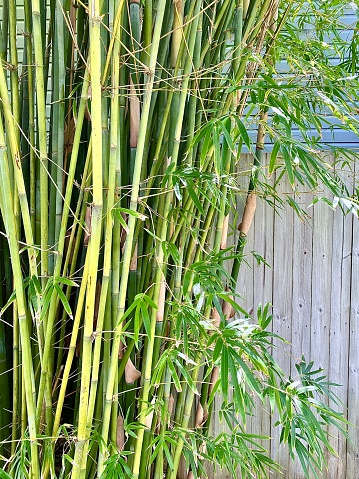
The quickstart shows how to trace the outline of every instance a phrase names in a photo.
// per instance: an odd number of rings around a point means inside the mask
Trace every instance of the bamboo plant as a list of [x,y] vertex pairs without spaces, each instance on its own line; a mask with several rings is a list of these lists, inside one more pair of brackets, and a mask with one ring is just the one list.
[[[341,413],[328,407],[325,397],[333,393],[305,360],[298,365],[298,382],[286,376],[271,355],[272,342],[270,305],[259,305],[256,315],[242,310],[237,281],[247,254],[245,246],[259,200],[279,205],[287,199],[279,196],[267,178],[287,176],[294,190],[299,183],[312,191],[323,184],[331,194],[356,204],[332,168],[322,160],[320,134],[328,110],[341,121],[342,128],[358,129],[352,103],[358,99],[357,80],[349,74],[356,69],[355,38],[346,42],[336,35],[344,2],[330,1],[317,10],[316,1],[248,0],[131,0],[55,1],[7,0],[1,9],[0,128],[0,277],[0,380],[1,386],[0,477],[87,479],[91,478],[188,479],[204,476],[209,467],[227,468],[233,475],[267,477],[270,472],[280,470],[258,438],[246,430],[247,414],[255,414],[253,394],[277,413],[282,442],[287,444],[292,457],[298,456],[307,477],[325,468],[326,449],[334,453],[325,433],[325,424],[335,424],[345,435],[346,423]],[[221,417],[229,428],[215,437],[211,431],[214,399],[221,396]],[[338,39],[333,49],[343,60],[334,68],[326,51],[325,35]],[[262,163],[266,139],[273,145],[269,164]],[[301,38],[301,25],[312,25],[312,38]],[[281,74],[276,65],[286,56],[289,72]],[[242,154],[251,153],[251,167],[243,169]],[[291,135],[294,127],[302,133],[299,141]],[[287,201],[299,211],[299,207],[290,196]],[[308,128],[317,130],[315,137],[307,135]]]

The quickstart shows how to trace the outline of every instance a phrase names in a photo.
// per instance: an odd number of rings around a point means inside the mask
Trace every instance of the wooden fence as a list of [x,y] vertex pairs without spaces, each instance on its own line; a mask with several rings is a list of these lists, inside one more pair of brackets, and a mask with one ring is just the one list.
[[[273,305],[273,331],[288,340],[290,344],[278,346],[274,351],[274,355],[288,375],[296,376],[295,365],[303,354],[307,360],[314,360],[317,366],[324,368],[330,381],[341,384],[335,391],[342,401],[346,416],[353,425],[350,429],[351,443],[340,437],[335,429],[329,427],[330,441],[338,452],[338,457],[328,457],[328,469],[321,474],[321,479],[359,479],[359,253],[359,221],[351,212],[344,216],[339,208],[334,211],[327,205],[321,202],[309,207],[314,197],[313,193],[304,192],[295,196],[295,200],[309,215],[306,220],[300,219],[290,206],[276,211],[264,201],[259,201],[254,224],[250,233],[246,249],[249,266],[242,268],[237,290],[243,295],[243,305],[247,310],[256,309],[258,304],[269,302]],[[283,475],[273,473],[273,479],[303,479],[304,475],[299,464],[290,460],[287,448],[283,446],[278,447],[280,431],[274,426],[275,420],[259,404],[258,413],[249,423],[249,432],[265,434],[273,438],[270,445],[271,457],[279,462],[285,469]],[[339,163],[338,167],[350,184],[354,185],[355,173],[349,166]],[[269,266],[262,265],[258,266],[251,252],[252,250],[264,257]],[[279,185],[284,196],[291,191],[290,185],[283,180]],[[217,431],[223,426],[215,421],[214,427]],[[332,157],[326,161],[335,161]]]

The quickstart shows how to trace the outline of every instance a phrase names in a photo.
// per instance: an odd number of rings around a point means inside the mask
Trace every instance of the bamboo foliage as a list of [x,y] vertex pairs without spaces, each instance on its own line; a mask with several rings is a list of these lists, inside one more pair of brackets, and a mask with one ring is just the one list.
[[[327,384],[305,359],[298,367],[298,380],[286,377],[271,355],[270,306],[259,306],[255,316],[241,309],[236,283],[246,257],[245,244],[259,200],[279,205],[283,201],[267,181],[269,175],[287,175],[293,188],[325,186],[335,196],[357,204],[320,155],[321,117],[329,111],[354,132],[358,126],[350,103],[357,98],[357,84],[346,80],[355,57],[332,67],[324,51],[320,57],[316,44],[324,33],[335,34],[335,19],[340,19],[340,1],[327,2],[322,17],[313,3],[266,0],[204,0],[186,1],[94,0],[86,2],[24,0],[24,49],[21,53],[16,39],[18,2],[10,0],[2,7],[0,89],[0,217],[1,241],[0,335],[5,338],[0,382],[10,394],[0,396],[2,410],[13,412],[1,414],[1,477],[54,478],[196,478],[206,474],[205,463],[227,468],[233,475],[264,477],[279,468],[254,436],[246,432],[246,415],[255,413],[253,394],[278,414],[282,442],[287,444],[292,457],[298,456],[306,476],[325,467],[326,450],[333,452],[322,424],[336,424],[345,434],[346,424],[340,413],[326,406]],[[221,415],[229,430],[213,437],[211,431],[214,399],[222,396]],[[281,79],[275,65],[285,55],[296,72]],[[315,34],[304,49],[299,32],[301,22],[312,24]],[[269,166],[263,164],[262,155],[267,137],[274,143]],[[254,159],[249,171],[242,172],[241,152],[250,151]],[[338,39],[337,55],[353,51],[352,46]],[[291,136],[293,126],[301,132],[301,142]],[[245,202],[241,218],[237,206],[239,196]],[[315,140],[306,131],[314,126],[319,134]]]

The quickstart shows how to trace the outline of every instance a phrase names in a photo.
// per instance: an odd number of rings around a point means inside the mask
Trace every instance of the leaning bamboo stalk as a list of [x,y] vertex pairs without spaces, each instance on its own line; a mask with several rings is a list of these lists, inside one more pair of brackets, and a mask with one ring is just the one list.
[[183,25],[184,7],[183,0],[174,0],[173,5],[174,10],[173,25],[172,42],[171,57],[173,69],[176,66],[183,34]]
[[[16,37],[17,33],[16,30],[17,26],[16,11],[16,4],[15,0],[9,0],[9,35],[10,57],[11,68],[10,75],[11,94],[12,104],[12,109],[14,120],[16,125],[20,125],[20,107],[19,88],[18,65],[18,59],[16,41]],[[17,130],[18,138],[19,142],[19,130]]]
[[32,5],[33,37],[33,41],[35,57],[35,70],[37,117],[37,121],[39,145],[40,179],[40,196],[41,234],[41,267],[40,265],[43,286],[45,286],[47,281],[48,267],[48,169],[47,146],[46,137],[47,139],[46,122],[46,92],[44,78],[44,62],[42,33],[40,0],[33,0]]
[[[82,89],[81,98],[75,133],[74,140],[69,168],[67,184],[62,215],[62,221],[61,228],[58,240],[56,262],[54,272],[54,278],[61,276],[61,269],[65,244],[68,217],[70,210],[71,195],[73,190],[75,173],[78,153],[80,145],[82,129],[89,92],[89,74],[86,69]],[[54,290],[49,308],[48,319],[45,336],[43,356],[43,362],[39,388],[37,405],[38,415],[40,417],[45,390],[46,382],[52,383],[51,372],[51,364],[49,364],[49,360],[51,353],[53,333],[53,329],[58,301],[57,293]]]
[[87,414],[87,423],[89,431],[92,423],[98,387],[101,358],[101,350],[103,338],[102,334],[105,316],[106,304],[108,300],[108,292],[110,284],[111,274],[112,244],[113,239],[112,235],[113,221],[112,213],[114,204],[116,176],[115,176],[118,151],[118,131],[119,109],[119,100],[118,96],[119,86],[119,62],[120,40],[120,27],[114,33],[117,37],[113,50],[112,75],[112,90],[110,110],[111,111],[110,132],[110,155],[108,169],[108,176],[109,180],[107,196],[104,238],[105,246],[101,290],[95,335],[92,368],[91,385],[89,401],[89,406]]
[[[187,388],[184,404],[182,419],[180,422],[180,426],[183,430],[187,429],[191,417],[191,413],[193,405],[195,394],[191,388]],[[167,472],[166,479],[175,479],[177,474],[184,444],[184,440],[182,436],[178,440],[173,452],[173,469],[168,468]],[[196,383],[198,379],[199,373],[199,366],[195,366],[193,370],[191,375],[194,383]],[[182,393],[184,396],[184,391]]]
[[[52,84],[53,82],[53,98],[52,119],[53,123],[52,136],[52,161],[51,165],[52,179],[50,190],[50,209],[52,206],[53,214],[50,214],[51,221],[49,225],[49,238],[51,246],[56,244],[61,228],[62,206],[63,179],[64,157],[64,131],[63,127],[65,123],[65,87],[63,80],[66,76],[65,53],[65,34],[62,3],[57,2],[55,7],[54,24],[54,34],[53,69]],[[54,259],[52,255],[49,259],[53,269]],[[50,226],[52,233],[52,238],[50,234]]]
[[[65,248],[67,249],[63,268],[62,266],[63,275],[72,278],[74,277],[80,248],[83,242],[82,233],[80,225],[84,225],[87,208],[89,181],[90,177],[87,176],[91,155],[91,143],[90,143],[83,171],[83,179],[80,188],[80,192],[75,212],[74,213],[75,223],[72,227],[68,243]],[[68,317],[66,310],[63,311],[63,312],[59,343],[59,348],[57,360],[57,364],[55,376],[59,374],[62,362],[63,354],[64,353],[63,348],[65,337],[66,322]],[[69,301],[70,299],[70,295],[73,289],[72,285],[67,287],[66,296]],[[61,388],[65,382],[61,381]]]
[[14,455],[16,449],[17,441],[19,434],[19,412],[21,384],[20,347],[20,337],[19,324],[17,312],[17,308],[14,307],[13,324],[13,387],[12,391],[13,397],[12,413],[11,450],[11,455]]
[[[134,233],[136,218],[134,215],[129,215],[128,229],[123,260],[121,281],[118,308],[117,321],[111,356],[110,369],[108,375],[104,405],[102,435],[104,443],[107,442],[114,384],[115,380],[118,358],[118,353],[121,340],[122,318],[125,308],[126,293],[128,282],[129,268],[132,256]],[[154,75],[160,40],[161,31],[166,1],[164,0],[159,0],[153,36],[149,65],[145,95],[143,106],[136,154],[130,206],[131,211],[136,212],[138,199],[141,174],[141,169],[145,144],[147,123],[149,115],[154,79]],[[104,447],[102,446],[100,451],[98,473],[99,478],[103,471],[105,455]],[[138,432],[138,440],[141,444],[143,437],[143,429]],[[138,469],[134,472],[135,478],[138,473]]]
[[90,67],[92,103],[91,118],[92,129],[91,133],[93,182],[92,192],[93,200],[92,208],[91,237],[87,253],[90,257],[89,266],[84,323],[83,338],[81,388],[79,406],[79,416],[77,437],[78,441],[75,446],[74,467],[70,478],[75,479],[83,477],[86,467],[87,457],[85,453],[88,441],[87,416],[89,401],[89,390],[91,375],[92,347],[93,317],[95,306],[96,283],[102,226],[103,191],[102,148],[102,106],[101,63],[101,34],[100,29],[101,25],[100,6],[99,0],[93,0],[90,9]]
[[80,287],[79,296],[78,296],[76,312],[72,329],[70,343],[68,347],[68,353],[63,371],[61,384],[54,417],[52,436],[57,437],[60,425],[62,412],[65,396],[74,356],[75,356],[80,324],[82,316],[85,299],[87,284],[89,258],[87,255],[86,258],[83,273],[83,278]]
[[[3,66],[0,66],[0,95],[3,105],[3,110],[6,123],[6,128],[7,140],[9,144],[14,166],[11,170],[14,174],[15,181],[18,194],[14,204],[14,214],[17,215],[17,205],[20,204],[22,218],[25,235],[25,239],[28,246],[28,252],[29,268],[31,277],[37,278],[37,273],[36,252],[34,248],[33,234],[29,208],[20,157],[17,128],[11,109]],[[39,356],[41,361],[42,357],[43,341],[43,332],[42,325],[40,321],[40,313],[39,308],[34,312],[35,316],[34,319],[37,329],[39,344]],[[38,307],[41,304],[39,292],[36,293]],[[17,228],[17,222],[15,222]]]
[[[86,280],[88,273],[88,258],[86,255],[82,279],[76,304],[76,310],[71,335],[68,352],[62,375],[62,379],[59,392],[54,416],[52,436],[56,437],[58,433],[58,429],[60,425],[61,416],[67,388],[69,384],[69,377],[75,354],[78,340],[80,322],[82,318],[83,308],[87,284]],[[90,144],[84,168],[84,173],[80,196],[77,209],[75,213],[75,218],[78,217],[80,208],[82,207],[82,211],[79,222],[80,224],[84,224],[84,220],[86,208],[85,207],[88,194],[86,188],[88,182],[86,176],[91,157],[91,142]],[[73,253],[75,257],[70,271],[70,277],[73,276],[76,263],[75,261],[80,245],[81,235],[77,233],[76,244]],[[71,234],[69,245],[69,249],[66,256],[64,267],[64,272],[66,272],[68,264],[72,255],[72,244],[75,234],[75,229]],[[86,103],[85,97],[81,99],[83,104],[80,108],[78,121],[79,129],[81,133],[81,119],[84,113],[84,107]],[[80,135],[75,133],[74,149],[74,158],[76,161],[76,152],[79,145],[78,142]],[[56,371],[59,372],[60,364]]]
[[39,475],[39,459],[37,441],[36,414],[36,394],[35,383],[31,350],[30,336],[28,326],[26,310],[26,301],[23,286],[23,278],[20,259],[18,243],[16,235],[15,217],[13,211],[13,206],[12,193],[10,187],[10,180],[2,118],[0,118],[0,164],[1,186],[3,193],[3,208],[2,215],[6,217],[7,231],[11,256],[12,266],[14,274],[14,282],[16,293],[17,311],[19,322],[19,328],[22,350],[25,392],[31,449],[31,473],[33,479],[38,479]]
[[[139,418],[140,424],[147,424],[146,418],[148,414],[148,406],[151,382],[150,380],[152,364],[155,359],[155,354],[159,349],[159,341],[155,338],[159,320],[162,324],[165,299],[165,274],[164,255],[162,247],[162,242],[166,240],[168,233],[168,218],[172,205],[173,192],[171,190],[167,193],[164,208],[163,217],[159,223],[159,231],[158,236],[160,240],[157,246],[156,259],[156,272],[154,280],[153,296],[152,298],[159,309],[152,312],[151,321],[151,334],[146,339],[146,358],[144,366],[143,385]],[[188,90],[189,76],[192,66],[192,57],[197,33],[198,15],[200,3],[198,0],[194,9],[194,20],[191,26],[187,55],[184,70],[184,78],[178,103],[179,108],[177,114],[177,119],[174,130],[174,138],[171,161],[177,165],[185,105]],[[140,457],[144,452],[144,448],[143,440],[145,431],[143,431],[141,438],[136,440],[133,470],[136,475],[140,473]]]
[[3,111],[6,123],[6,129],[7,139],[9,143],[13,164],[14,175],[16,182],[20,204],[23,224],[26,242],[29,247],[28,251],[28,255],[31,274],[37,276],[36,253],[33,247],[34,244],[27,198],[20,158],[19,146],[17,140],[17,126],[16,126],[12,115],[12,111],[8,95],[6,80],[3,67],[1,64],[0,71],[0,95],[3,106]]
[[35,103],[33,87],[34,83],[34,77],[32,63],[32,37],[31,32],[32,28],[31,15],[31,9],[30,0],[25,0],[24,3],[25,30],[24,34],[25,40],[25,47],[28,64],[26,68],[27,74],[28,96],[28,102],[29,130],[28,135],[29,145],[28,149],[29,153],[29,203],[31,223],[33,236],[35,232],[35,215],[36,193],[35,189],[36,185],[35,174]]
[[1,59],[6,61],[7,53],[8,39],[8,35],[9,13],[9,0],[4,0],[3,3],[2,26],[1,24],[1,48],[0,46]]

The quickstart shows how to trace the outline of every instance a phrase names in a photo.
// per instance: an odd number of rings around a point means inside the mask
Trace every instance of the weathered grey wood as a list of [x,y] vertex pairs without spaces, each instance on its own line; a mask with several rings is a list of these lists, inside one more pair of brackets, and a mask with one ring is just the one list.
[[[241,297],[241,306],[247,311],[253,310],[253,257],[250,252],[254,243],[254,229],[251,227],[247,240],[247,244],[245,250],[246,257],[239,274],[237,287],[237,291]],[[238,197],[237,205],[238,219],[238,223],[240,223],[242,216],[246,199],[246,193],[248,186],[248,175],[244,173],[243,177],[239,175],[239,184],[242,193]],[[243,158],[241,162],[241,167],[245,173],[251,167],[251,155],[243,155]]]
[[[350,437],[351,441],[347,445],[347,478],[354,478],[358,477],[359,465],[359,223],[356,218],[353,222],[353,234],[351,292],[350,317],[350,331],[349,344],[345,346],[349,348],[348,407],[348,419],[355,427],[350,429]],[[359,170],[357,165],[356,183],[359,177]]]
[[[273,351],[273,356],[281,366],[285,374],[289,377],[291,368],[291,347],[292,301],[293,263],[293,211],[287,204],[274,218],[274,247],[273,270],[273,332],[277,334],[290,343],[287,344],[273,340],[276,347]],[[289,464],[289,459],[286,446],[278,444],[281,432],[280,427],[273,427],[278,418],[274,416],[271,421],[271,438],[272,436],[271,452],[272,458],[277,462],[287,471]],[[284,177],[279,186],[283,193],[291,192],[291,187],[288,181]],[[284,476],[277,474],[273,476],[279,479]]]
[[[302,355],[308,356],[310,349],[310,339],[312,296],[312,267],[313,245],[313,220],[311,216],[312,211],[309,207],[313,200],[313,195],[309,193],[303,193],[295,195],[295,200],[308,215],[305,219],[294,214],[293,221],[294,226],[293,235],[293,260],[292,307],[291,338],[292,345],[291,356],[291,376],[295,379],[297,375],[295,364],[300,362]],[[303,476],[302,468],[298,460],[293,461],[289,461],[288,470],[289,477],[296,479],[301,479]]]
[[[255,309],[259,303],[272,302],[274,317],[272,327],[274,332],[286,338],[292,344],[279,346],[273,353],[287,375],[295,379],[296,372],[295,365],[303,354],[307,361],[313,360],[316,367],[323,367],[330,381],[344,385],[334,391],[345,405],[336,407],[344,411],[348,405],[348,420],[357,426],[350,429],[351,444],[346,442],[333,426],[327,430],[332,436],[330,443],[338,452],[338,457],[328,457],[328,470],[320,471],[320,479],[359,479],[359,232],[359,220],[351,214],[344,216],[340,210],[334,211],[322,202],[308,209],[313,197],[309,192],[295,195],[296,202],[310,215],[304,222],[288,207],[275,216],[272,208],[259,200],[255,219],[246,248],[247,258],[253,269],[244,266],[241,271],[237,291],[243,295],[241,305],[248,310]],[[272,435],[270,449],[272,459],[276,460],[285,468],[284,475],[272,474],[272,479],[305,479],[300,464],[290,460],[287,448],[282,446],[278,447],[279,429],[274,427],[275,420],[258,404],[256,415],[248,421],[248,432]],[[272,268],[256,265],[249,253],[253,250],[262,255]],[[280,188],[284,194],[291,193],[290,185],[282,180]],[[238,206],[239,210],[243,207],[244,195]],[[343,176],[350,176],[350,172],[342,171]],[[222,426],[217,424],[217,432]]]
[[[273,208],[266,203],[265,199],[258,198],[256,216],[260,221],[255,221],[253,227],[253,242],[255,252],[263,258],[269,266],[263,263],[259,265],[254,260],[253,273],[253,304],[254,314],[256,314],[257,307],[260,303],[263,307],[267,302],[272,303],[273,269],[271,265],[273,264],[274,222],[274,213]],[[250,421],[249,429],[251,433],[270,437],[271,433],[270,422],[269,405],[263,405],[257,398],[256,416]],[[268,450],[270,447],[270,440],[262,440],[260,444]]]
[[[329,361],[328,378],[331,382],[343,385],[334,389],[340,401],[346,406],[348,398],[349,332],[351,264],[353,218],[352,212],[344,216],[339,209],[334,213],[333,226],[332,284],[330,333],[329,342],[330,354]],[[328,479],[346,477],[346,442],[334,427],[330,426],[328,430],[330,437],[330,443],[338,452],[338,457],[328,456]],[[347,180],[353,179],[350,171],[343,171],[342,176]],[[331,401],[329,406],[336,407]]]

